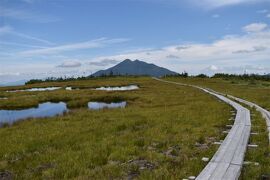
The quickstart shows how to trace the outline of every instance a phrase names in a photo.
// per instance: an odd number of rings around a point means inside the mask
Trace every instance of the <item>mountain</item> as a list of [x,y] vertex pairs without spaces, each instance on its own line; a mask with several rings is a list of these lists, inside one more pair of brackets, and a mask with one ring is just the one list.
[[105,70],[101,70],[93,74],[93,76],[113,75],[146,75],[150,76],[159,77],[167,75],[176,75],[177,73],[161,67],[141,61],[138,60],[132,61],[128,59],[125,60],[114,66]]

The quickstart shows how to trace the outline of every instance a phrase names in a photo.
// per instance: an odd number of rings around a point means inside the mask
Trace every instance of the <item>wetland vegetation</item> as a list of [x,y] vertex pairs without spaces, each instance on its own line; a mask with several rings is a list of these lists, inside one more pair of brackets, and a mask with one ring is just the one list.
[[[180,78],[170,77],[165,79],[169,80],[189,84],[198,85],[202,87],[209,88],[222,93],[231,95],[253,102],[266,109],[270,111],[270,81],[264,81],[256,76],[251,78],[239,76],[231,76],[233,77],[226,76],[225,79],[222,75],[222,78]],[[246,155],[245,161],[249,162],[244,167],[242,171],[241,179],[254,179],[269,178],[270,166],[270,146],[268,140],[268,133],[266,123],[260,113],[253,108],[248,107],[253,115],[251,116],[252,122],[252,132],[259,133],[256,135],[251,135],[250,140],[250,144],[255,144],[259,146],[256,148],[249,148]]]
[[[18,88],[46,87],[50,86],[65,87],[77,87],[82,89],[74,91],[67,91],[63,88],[53,91],[6,93],[13,88],[7,87],[1,88],[1,96],[9,98],[0,102],[0,109],[18,109],[36,106],[40,103],[49,101],[54,102],[64,101],[71,111],[63,116],[38,119],[33,118],[15,123],[11,126],[0,129],[0,142],[5,145],[0,150],[0,171],[15,179],[44,178],[76,178],[80,179],[89,178],[99,179],[118,178],[129,178],[154,179],[165,178],[174,179],[187,177],[198,174],[203,168],[207,162],[202,161],[202,157],[211,157],[218,147],[212,143],[224,138],[222,132],[230,116],[231,107],[219,101],[215,98],[196,89],[189,87],[184,87],[166,84],[159,82],[147,77],[132,78],[118,77],[99,80],[94,80],[63,82],[54,82],[29,85]],[[128,105],[126,108],[108,109],[97,111],[89,111],[86,104],[91,101],[96,102],[117,102],[126,101]],[[124,86],[129,84],[136,84],[141,88],[133,91],[96,91],[88,88],[107,86]]]
[[[48,87],[62,87],[53,91],[21,91],[14,93],[7,93],[15,87],[0,87],[0,96],[8,99],[0,99],[0,109],[9,110],[19,110],[25,108],[37,107],[39,103],[50,102],[65,102],[70,111],[62,116],[58,116],[47,118],[30,118],[24,121],[16,122],[11,126],[0,127],[0,142],[5,145],[0,149],[0,172],[17,179],[41,178],[75,178],[82,179],[86,178],[103,179],[113,178],[168,179],[178,179],[197,175],[206,164],[202,159],[211,158],[219,146],[213,143],[222,140],[227,136],[222,132],[227,130],[228,119],[233,116],[231,107],[212,96],[192,87],[180,86],[159,82],[149,77],[111,77],[111,78],[58,82],[45,82],[16,87],[18,89],[24,89]],[[269,109],[269,89],[268,82],[258,81],[251,86],[249,81],[240,80],[236,83],[229,80],[200,78],[167,77],[168,80],[199,85],[247,99]],[[246,165],[243,169],[242,179],[258,178],[269,171],[269,148],[265,123],[259,114],[252,110],[255,125],[253,131],[260,132],[257,136],[251,137],[250,142],[260,144],[257,149],[249,149],[245,161],[258,162],[258,167],[253,164]],[[89,102],[99,102],[107,105],[112,103],[116,104],[124,102],[128,105],[124,108],[104,109],[97,111],[88,110]],[[130,91],[95,91],[96,87],[122,87],[131,84],[136,84],[141,88]],[[67,91],[66,87],[78,88],[73,91]]]

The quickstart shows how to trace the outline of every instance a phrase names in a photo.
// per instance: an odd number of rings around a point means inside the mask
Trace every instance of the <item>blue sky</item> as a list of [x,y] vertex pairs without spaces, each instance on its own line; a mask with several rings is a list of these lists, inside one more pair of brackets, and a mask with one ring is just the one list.
[[138,59],[166,67],[178,72],[187,71],[192,74],[204,73],[211,74],[218,72],[237,73],[270,73],[270,61],[269,57],[270,51],[270,0],[79,0],[75,1],[29,0],[1,0],[0,7],[0,83],[32,78],[43,78],[49,76],[70,76],[87,75],[101,69],[107,68],[127,58],[134,60]]

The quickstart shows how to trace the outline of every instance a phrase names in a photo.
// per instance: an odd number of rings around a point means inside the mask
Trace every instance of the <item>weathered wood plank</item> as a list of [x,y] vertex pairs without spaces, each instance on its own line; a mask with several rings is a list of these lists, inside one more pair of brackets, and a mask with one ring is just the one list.
[[230,166],[226,172],[222,179],[227,180],[237,180],[239,178],[241,170],[241,166],[237,165],[230,165]]
[[264,118],[266,122],[267,127],[269,134],[268,132],[269,142],[270,145],[270,112],[256,104],[252,102],[250,102],[246,100],[236,97],[232,96],[233,95],[228,95],[228,97],[237,101],[245,104],[251,107],[255,107],[256,109],[256,110],[260,112]]
[[206,179],[210,179],[211,175],[212,177],[212,172],[214,172],[217,167],[219,164],[220,163],[213,162],[209,162],[208,165],[204,168],[204,172],[203,170],[196,179],[202,179],[202,177]]
[[180,83],[162,80],[155,78],[155,79],[163,82],[181,85],[194,87],[199,89],[214,96],[228,104],[232,106],[236,110],[236,114],[234,123],[231,129],[219,148],[210,161],[198,176],[196,179],[201,180],[205,180],[209,179],[213,180],[228,179],[238,179],[241,172],[241,168],[244,161],[244,157],[247,147],[251,129],[250,113],[248,109],[244,108],[244,107],[221,94],[213,91],[209,89],[205,89],[200,87],[191,85],[187,85]]
[[[230,166],[230,163],[219,162],[217,167],[216,168],[213,172],[210,172],[211,175],[209,179],[218,180],[222,179],[224,175],[225,175],[227,171]],[[202,179],[207,179],[204,177],[202,177]],[[199,177],[196,179],[200,179]]]
[[246,144],[248,144],[248,142],[250,134],[251,127],[249,126],[245,126],[245,129],[241,137],[241,142],[239,144],[231,162],[232,164],[239,165],[241,166],[243,163],[244,157],[246,150]]

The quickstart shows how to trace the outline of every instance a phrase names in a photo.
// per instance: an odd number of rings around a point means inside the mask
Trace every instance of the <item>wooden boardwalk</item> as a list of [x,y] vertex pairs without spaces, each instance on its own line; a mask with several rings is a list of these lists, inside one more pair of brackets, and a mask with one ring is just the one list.
[[269,143],[270,145],[270,112],[267,110],[252,102],[239,98],[234,96],[221,93],[215,91],[211,89],[207,88],[207,90],[223,96],[226,96],[236,101],[247,105],[251,107],[251,108],[253,107],[257,108],[255,109],[260,112],[265,120],[266,120],[266,124],[268,131],[268,135]]
[[240,98],[229,95],[226,95],[230,98],[242,103],[247,105],[251,107],[255,107],[257,111],[259,111],[262,115],[266,121],[267,129],[268,129],[269,145],[270,143],[270,112],[256,104],[242,99]]
[[250,113],[249,110],[243,107],[237,103],[223,96],[207,90],[203,89],[206,92],[211,94],[215,96],[221,100],[229,104],[237,110],[235,121],[231,129],[223,142],[211,160],[199,175],[196,179],[200,180],[211,179],[216,180],[223,179],[225,180],[236,179],[240,176],[242,165],[243,165],[244,157],[247,147],[251,129]]
[[238,179],[240,175],[247,147],[251,129],[250,113],[248,109],[218,93],[202,88],[198,86],[191,85],[187,85],[182,83],[179,83],[153,78],[159,81],[174,84],[194,87],[203,90],[203,91],[212,95],[232,106],[236,111],[236,115],[234,123],[231,129],[225,139],[222,143],[219,148],[210,161],[198,176],[196,179],[201,180],[231,180]]

